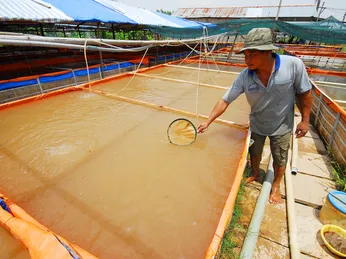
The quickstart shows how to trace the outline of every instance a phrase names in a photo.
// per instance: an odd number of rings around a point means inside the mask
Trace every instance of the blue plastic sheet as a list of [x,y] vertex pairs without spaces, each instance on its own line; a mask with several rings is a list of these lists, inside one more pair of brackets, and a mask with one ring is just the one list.
[[132,24],[137,25],[137,23],[131,19],[124,15],[111,9],[104,6],[92,0],[77,0],[79,1],[73,0],[44,0],[53,5],[57,8],[62,11],[67,15],[77,21],[83,22],[84,21],[91,21],[93,22],[98,21],[102,22],[123,23]]
[[134,64],[130,62],[122,62],[124,63],[120,63],[120,68],[124,68],[132,66],[134,66]]
[[14,82],[0,83],[0,90],[4,90],[14,88],[25,86],[38,84],[37,79],[33,79],[31,80],[27,80]]
[[[75,76],[84,76],[88,75],[87,70],[85,69],[80,70],[74,71]],[[93,68],[89,69],[89,74],[92,74],[99,73],[99,67],[95,67],[97,68]]]
[[68,73],[59,75],[51,76],[43,76],[39,77],[40,82],[43,83],[48,83],[62,80],[72,78],[73,76],[72,72],[70,72]]
[[[30,79],[32,80],[27,80],[12,82],[0,83],[0,90],[4,90],[14,88],[27,86],[32,85],[37,85],[38,83],[37,79]],[[58,75],[48,76],[40,76],[39,79],[40,83],[48,83],[73,78],[73,73],[71,72],[66,72],[68,73]],[[131,62],[124,62],[117,64],[105,65],[104,67],[104,71],[115,70],[120,68],[124,68],[134,66],[135,64]],[[79,70],[75,70],[74,73],[76,77],[81,76],[85,76],[88,74],[86,69],[83,69]],[[89,74],[93,74],[101,72],[99,67],[95,67],[90,69],[89,70]]]
[[104,67],[104,71],[114,70],[119,68],[119,64],[113,64],[111,65],[105,65]]
[[11,212],[4,200],[1,198],[0,199],[0,206],[5,210],[10,213],[11,213]]

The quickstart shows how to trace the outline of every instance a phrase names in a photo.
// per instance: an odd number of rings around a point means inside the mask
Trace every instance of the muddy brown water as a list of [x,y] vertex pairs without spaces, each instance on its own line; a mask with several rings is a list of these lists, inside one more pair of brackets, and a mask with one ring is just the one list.
[[[220,124],[214,123],[206,133],[199,135],[193,146],[181,147],[170,144],[167,138],[167,126],[180,115],[124,102],[83,91],[75,91],[16,106],[0,111],[1,136],[0,141],[0,159],[2,171],[0,175],[0,190],[45,226],[101,258],[203,258],[217,226],[223,207],[232,185],[246,136],[245,131]],[[156,79],[135,77],[131,84],[118,93],[131,79],[127,77],[104,83],[94,88],[103,91],[188,111],[195,112],[196,100],[196,86],[188,83],[179,83]],[[8,232],[0,228],[0,253],[3,258],[29,259],[28,254]],[[225,91],[200,86],[198,108],[200,113],[208,114]],[[222,117],[240,123],[247,123],[249,110],[244,98],[239,98]],[[233,78],[226,74],[212,79],[201,71],[202,79],[210,83],[214,80],[221,85],[231,85]],[[168,73],[180,79],[188,72],[179,69]],[[197,125],[203,121],[191,116],[191,121]],[[168,72],[164,68],[154,72]]]
[[346,239],[340,235],[334,232],[325,232],[324,235],[327,241],[334,249],[343,254],[346,254]]

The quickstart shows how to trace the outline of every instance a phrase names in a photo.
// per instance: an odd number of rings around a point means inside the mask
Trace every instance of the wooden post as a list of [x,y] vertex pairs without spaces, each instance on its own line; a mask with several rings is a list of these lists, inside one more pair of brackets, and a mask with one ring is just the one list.
[[237,32],[234,39],[231,49],[227,58],[227,62],[228,60],[230,62],[232,55],[232,54],[236,40],[236,39],[238,35],[238,30]]
[[40,25],[41,36],[44,36],[44,32],[43,27],[41,22]]
[[80,25],[79,23],[77,26],[77,30],[80,38],[81,38]]
[[322,6],[320,10],[316,21],[318,21],[321,14],[324,10],[325,8],[324,7],[325,1],[324,3],[323,1]]
[[279,16],[280,8],[281,8],[282,0],[279,1],[278,11],[277,9],[276,19],[274,20],[278,20]]
[[115,34],[114,28],[114,24],[112,23],[111,27],[112,29],[113,39],[116,39]]
[[104,72],[103,59],[102,52],[100,49],[99,53],[100,59],[100,71],[101,79],[104,78]]
[[96,37],[99,39],[100,37],[100,22],[98,22],[97,25]]

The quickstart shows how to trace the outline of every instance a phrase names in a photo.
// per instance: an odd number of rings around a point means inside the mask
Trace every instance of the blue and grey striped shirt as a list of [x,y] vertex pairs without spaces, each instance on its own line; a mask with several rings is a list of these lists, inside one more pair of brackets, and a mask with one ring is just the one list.
[[236,79],[230,89],[223,95],[223,100],[230,103],[236,99],[240,94],[245,93],[247,100],[251,107],[250,120],[250,130],[258,134],[268,136],[282,135],[287,133],[293,129],[294,104],[295,94],[301,94],[311,89],[311,85],[303,62],[298,58],[290,56],[273,54],[275,55],[275,66],[266,88],[262,83],[254,70],[244,69]]

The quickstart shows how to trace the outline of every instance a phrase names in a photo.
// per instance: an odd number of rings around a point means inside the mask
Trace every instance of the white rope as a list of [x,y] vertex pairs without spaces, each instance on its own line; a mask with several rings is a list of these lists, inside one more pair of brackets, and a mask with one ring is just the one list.
[[136,75],[136,74],[140,68],[141,65],[149,49],[149,47],[148,47],[145,52],[137,68],[133,74],[133,75],[130,80],[122,89],[115,93],[117,94],[124,90],[129,84],[130,86],[130,84]]
[[[91,96],[91,84],[89,68],[87,57],[87,52],[86,54],[87,46],[87,42],[90,41],[96,42],[107,46],[111,48],[123,49],[124,48],[119,48],[119,47],[108,44],[100,41],[96,41],[91,39],[86,38],[84,42],[84,57],[86,65],[87,74],[88,82],[89,93]],[[130,80],[118,93],[122,91],[131,83],[142,63],[151,45],[147,46],[143,49],[146,49],[144,54],[137,68],[136,70],[135,68],[135,72]],[[125,49],[123,50],[127,50],[131,51],[131,48],[127,49]],[[135,49],[137,49],[136,47]],[[101,63],[100,65],[102,65]]]
[[86,47],[88,39],[86,37],[84,44],[84,57],[86,65],[87,73],[88,83],[89,93],[91,97],[91,91],[90,76],[88,63],[86,51]]
[[[173,68],[169,69],[168,71],[166,71],[159,73],[155,73],[152,75],[163,75],[172,71],[173,70],[175,69]],[[189,58],[189,57],[194,51],[190,51],[190,52],[177,66],[181,65],[184,61],[185,63],[185,60]],[[198,42],[193,49],[194,50],[195,50],[200,43]]]
[[[190,52],[178,65],[178,66],[184,62],[193,52],[199,54],[198,80],[196,91],[196,114],[197,120],[199,120],[198,107],[199,94],[200,76],[201,67],[202,59],[212,53],[215,48],[218,41],[220,35],[217,36],[213,47],[210,52],[206,43],[206,39],[209,38],[207,29],[203,26],[203,35],[200,40],[200,42],[196,44],[194,48],[192,48],[186,43],[180,40],[179,42],[185,45],[192,50]],[[89,68],[87,56],[87,41],[97,42],[98,44],[102,44],[111,48],[121,49],[122,50],[131,52],[134,51],[138,51],[138,48],[132,48],[126,49],[111,45],[100,41],[96,41],[91,39],[86,38],[84,42],[84,57],[86,65],[88,82],[89,93],[91,97],[91,84]],[[137,73],[140,68],[143,61],[148,51],[152,46],[152,45],[147,46],[144,54],[137,68],[134,72],[131,78],[127,84],[121,89],[115,93],[117,95],[130,85]],[[196,49],[199,44],[201,49],[198,51]],[[202,53],[202,43],[204,46],[204,53]],[[167,73],[171,71],[167,71],[159,74]],[[163,45],[165,46],[170,44],[168,43]],[[217,66],[215,59],[213,58],[216,65]],[[207,60],[208,69],[209,65]],[[218,67],[216,68],[220,71]],[[173,70],[174,68],[170,69]]]
[[[216,67],[219,72],[220,70],[214,58],[213,54],[212,54],[218,42],[219,36],[221,40],[221,36],[219,35],[216,39],[214,44],[208,55],[211,56],[214,61]],[[207,58],[206,59],[207,61]]]
[[[198,75],[198,79],[197,83],[198,82],[196,90],[196,116],[198,121],[199,121],[198,108],[199,92],[200,76],[201,61],[202,57],[202,39],[200,43],[200,47],[199,64]],[[203,27],[203,35],[204,33],[204,28],[206,27]],[[204,34],[203,36],[205,36]]]

